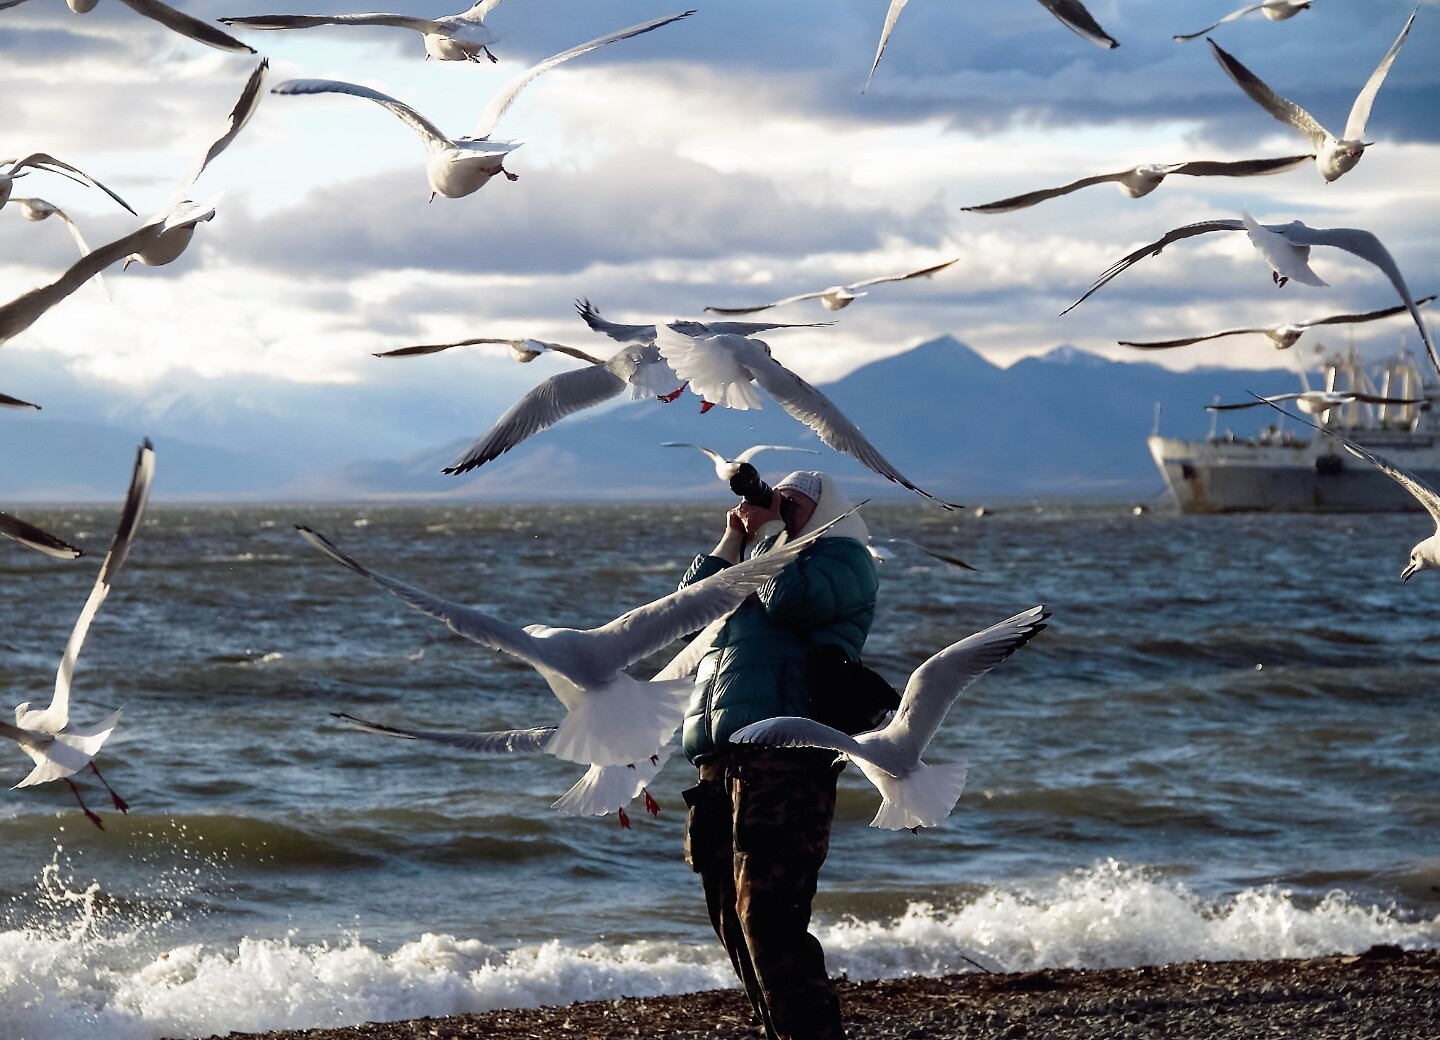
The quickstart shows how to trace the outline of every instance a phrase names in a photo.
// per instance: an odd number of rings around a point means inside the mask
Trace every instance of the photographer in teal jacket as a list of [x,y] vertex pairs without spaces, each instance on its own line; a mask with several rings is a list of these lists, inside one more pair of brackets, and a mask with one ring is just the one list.
[[[683,728],[683,748],[700,773],[697,785],[687,791],[686,862],[701,876],[711,921],[770,1040],[836,1040],[844,1037],[837,994],[826,972],[823,949],[808,928],[819,871],[827,854],[839,766],[832,751],[730,744],[729,736],[743,725],[778,716],[814,716],[816,704],[828,691],[811,687],[812,648],[828,644],[857,661],[874,617],[878,581],[863,520],[852,513],[734,611],[701,662]],[[779,536],[797,537],[850,509],[851,503],[832,479],[816,471],[797,471],[777,482],[769,509],[745,502],[728,513],[726,532],[712,553],[696,557],[681,587],[738,562],[747,542],[760,554],[773,546]]]

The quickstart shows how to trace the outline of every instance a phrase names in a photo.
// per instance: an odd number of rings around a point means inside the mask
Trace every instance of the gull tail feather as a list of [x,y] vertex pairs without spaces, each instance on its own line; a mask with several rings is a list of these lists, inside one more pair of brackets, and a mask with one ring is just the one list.
[[17,789],[65,778],[78,772],[90,763],[118,724],[122,712],[117,711],[94,727],[78,732],[56,734],[52,741],[39,749],[22,743],[21,747],[37,764],[28,775],[15,785]]
[[920,764],[903,778],[894,777],[877,769],[862,769],[882,795],[882,802],[869,826],[877,828],[895,830],[937,826],[947,818],[958,802],[966,782],[968,762],[961,760],[955,763],[936,765]]
[[566,716],[547,745],[545,751],[560,758],[583,764],[602,766],[622,766],[646,760],[667,742],[681,723],[693,686],[689,679],[642,683],[622,676],[621,681],[601,690],[585,694]]
[[567,816],[603,816],[623,808],[640,795],[641,791],[651,782],[668,760],[674,749],[668,745],[652,756],[634,764],[598,766],[592,765],[582,778],[551,806]]

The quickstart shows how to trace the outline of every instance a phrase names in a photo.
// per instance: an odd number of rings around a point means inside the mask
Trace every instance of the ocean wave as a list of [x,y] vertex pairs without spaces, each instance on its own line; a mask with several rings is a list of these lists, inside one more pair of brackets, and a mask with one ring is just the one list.
[[[198,943],[156,950],[152,928],[107,930],[84,918],[94,887],[73,899],[72,921],[0,932],[0,1016],[28,1040],[138,1040],[325,1026],[699,990],[735,985],[718,943],[699,948],[670,940],[578,945],[557,940],[505,950],[475,938],[428,933],[386,952],[351,934],[334,943],[299,944],[290,936],[245,938],[227,949]],[[816,927],[833,971],[859,980],[916,974],[930,976],[982,968],[1014,971],[1053,967],[1122,967],[1190,960],[1284,958],[1359,951],[1382,941],[1416,949],[1440,945],[1440,918],[1412,918],[1391,907],[1360,905],[1338,890],[1308,906],[1275,885],[1247,889],[1220,901],[1204,900],[1177,881],[1108,860],[1044,882],[987,889],[949,908],[915,902],[891,919],[866,921],[850,918]]]

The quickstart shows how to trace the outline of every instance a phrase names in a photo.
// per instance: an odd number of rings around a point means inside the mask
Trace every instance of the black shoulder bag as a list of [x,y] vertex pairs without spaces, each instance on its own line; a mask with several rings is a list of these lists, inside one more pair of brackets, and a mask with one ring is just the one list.
[[859,661],[852,661],[839,645],[827,643],[811,643],[807,657],[811,718],[848,734],[854,734],[875,728],[884,720],[886,714],[899,708],[900,695],[881,675]]

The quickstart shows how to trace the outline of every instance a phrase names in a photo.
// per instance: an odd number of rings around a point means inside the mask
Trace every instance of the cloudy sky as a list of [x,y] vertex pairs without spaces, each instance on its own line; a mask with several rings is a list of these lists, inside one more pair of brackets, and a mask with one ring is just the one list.
[[[215,216],[175,264],[108,274],[113,301],[88,285],[0,350],[0,391],[41,402],[51,418],[105,405],[137,420],[185,395],[205,395],[217,412],[247,388],[300,384],[336,396],[362,387],[371,408],[389,383],[473,418],[440,440],[477,434],[509,400],[554,368],[514,365],[503,351],[475,349],[406,361],[374,360],[370,352],[417,342],[486,335],[533,336],[604,350],[572,312],[583,296],[620,321],[699,315],[705,304],[741,305],[962,258],[935,278],[877,287],[829,328],[774,335],[777,357],[815,382],[948,332],[1000,365],[1065,344],[1119,358],[1118,338],[1160,338],[1394,304],[1394,291],[1374,267],[1325,249],[1313,261],[1331,288],[1276,287],[1242,235],[1183,242],[1130,271],[1066,317],[1058,313],[1118,256],[1180,224],[1250,211],[1263,221],[1370,228],[1389,246],[1417,296],[1440,288],[1440,6],[1427,1],[1375,104],[1365,137],[1376,142],[1353,172],[1327,185],[1311,165],[1272,178],[1173,178],[1140,201],[1104,184],[1016,213],[984,217],[959,208],[1144,162],[1284,156],[1309,148],[1244,96],[1201,41],[1173,42],[1238,5],[1232,0],[1091,0],[1090,10],[1122,46],[1107,52],[1070,33],[1036,2],[915,0],[904,10],[870,90],[861,94],[887,0],[700,0],[692,18],[577,59],[533,81],[501,122],[496,137],[528,139],[507,163],[520,179],[430,204],[419,138],[379,105],[346,96],[267,96],[248,128],[199,180],[195,198],[224,193]],[[45,150],[109,183],[144,215],[158,210],[208,144],[255,62],[180,38],[112,0],[79,17],[57,0],[32,0],[0,13],[6,156]],[[296,77],[351,79],[407,101],[451,134],[469,133],[490,95],[520,68],[597,35],[683,9],[655,0],[506,0],[491,15],[500,65],[425,61],[419,35],[400,29],[234,30],[271,59],[268,86]],[[1216,41],[1331,128],[1343,126],[1351,102],[1415,6],[1406,0],[1322,1],[1284,23],[1251,16],[1217,29]],[[75,248],[56,222],[26,223],[13,205],[0,210],[0,298],[48,281],[73,260]],[[101,194],[43,173],[16,186],[66,208],[93,244],[125,234],[136,222]],[[184,0],[178,5],[200,17],[366,10],[359,0]],[[1150,357],[1168,364],[1270,367],[1276,356],[1263,341],[1225,340]],[[1395,320],[1357,329],[1356,343],[1375,352],[1400,345],[1408,325]],[[450,12],[444,3],[381,0],[382,8],[431,16]],[[831,318],[814,301],[770,313],[793,322]],[[437,437],[426,415],[412,425],[416,443]]]

